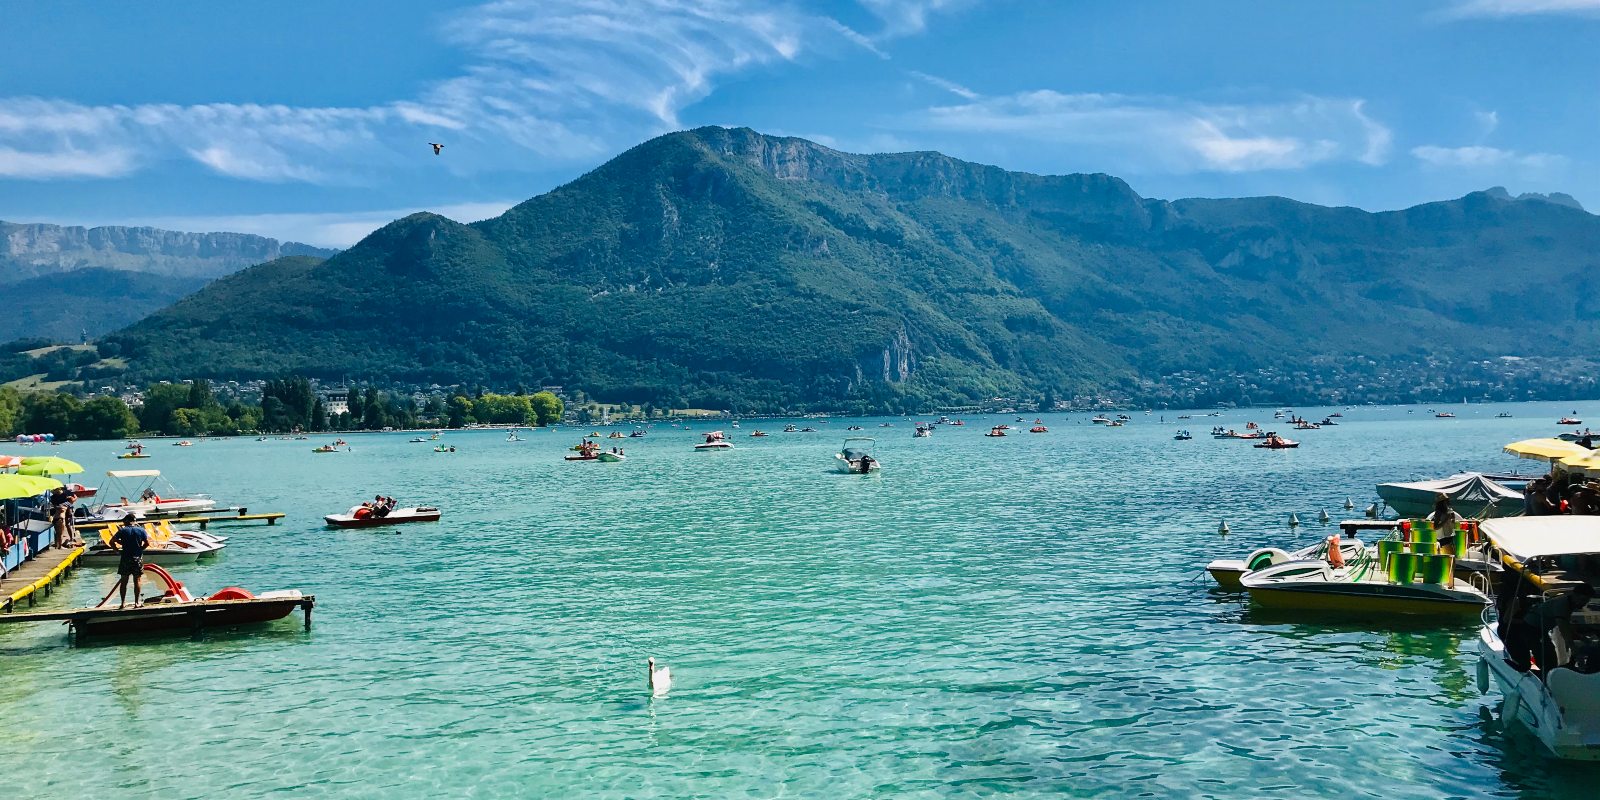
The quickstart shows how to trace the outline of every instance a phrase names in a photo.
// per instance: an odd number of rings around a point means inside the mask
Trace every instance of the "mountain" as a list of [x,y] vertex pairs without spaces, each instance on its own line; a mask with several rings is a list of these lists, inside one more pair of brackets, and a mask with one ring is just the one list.
[[256,377],[286,373],[496,386],[560,384],[606,399],[754,410],[800,404],[878,409],[1124,388],[1174,372],[1277,365],[1291,371],[1322,360],[1569,353],[1600,345],[1600,218],[1564,204],[1481,192],[1392,213],[1321,207],[1281,198],[1154,200],[1106,174],[1039,176],[965,162],[932,152],[859,155],[743,129],[702,128],[649,140],[576,180],[483,222],[466,226],[429,213],[400,219],[324,262],[287,258],[232,275],[111,337],[146,377]]
[[11,312],[0,319],[0,342],[26,336],[76,340],[85,329],[92,336],[115,330],[166,306],[213,279],[251,265],[290,255],[326,257],[334,251],[249,234],[176,232],[151,228],[105,227],[92,228],[0,222],[0,290],[6,294]]

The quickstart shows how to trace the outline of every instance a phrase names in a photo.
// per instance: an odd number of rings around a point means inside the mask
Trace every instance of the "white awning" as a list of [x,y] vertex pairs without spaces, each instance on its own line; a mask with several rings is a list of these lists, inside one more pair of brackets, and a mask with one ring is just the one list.
[[1543,516],[1502,518],[1484,521],[1480,529],[1508,556],[1525,563],[1532,558],[1570,554],[1600,554],[1600,516],[1578,515]]
[[159,477],[162,473],[158,470],[151,469],[147,470],[113,470],[106,473],[108,477],[117,478]]

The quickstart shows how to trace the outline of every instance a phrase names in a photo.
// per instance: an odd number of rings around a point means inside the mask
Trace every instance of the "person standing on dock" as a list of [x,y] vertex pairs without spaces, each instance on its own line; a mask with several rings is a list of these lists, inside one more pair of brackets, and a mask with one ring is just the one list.
[[111,547],[121,552],[118,571],[119,610],[125,606],[128,580],[132,578],[134,589],[135,608],[142,604],[142,574],[143,570],[142,557],[149,544],[149,535],[143,528],[135,523],[135,514],[129,513],[123,517],[123,526],[114,533],[110,540]]

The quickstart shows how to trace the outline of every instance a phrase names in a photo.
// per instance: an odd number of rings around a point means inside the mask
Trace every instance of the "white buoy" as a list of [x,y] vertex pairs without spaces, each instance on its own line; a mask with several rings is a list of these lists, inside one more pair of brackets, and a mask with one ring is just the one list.
[[1331,517],[1326,510],[1320,510],[1318,520],[1322,523],[1327,523],[1331,521]]
[[1367,508],[1365,513],[1368,518],[1375,519],[1377,518],[1379,511],[1377,503],[1373,503]]
[[1348,496],[1344,503],[1343,508],[1348,511],[1354,509],[1354,505],[1352,500]]
[[1231,530],[1227,522],[1224,519],[1220,524],[1218,530],[1219,534],[1223,535],[1227,535],[1231,533]]
[[1300,526],[1300,521],[1296,513],[1291,512],[1289,519],[1289,524],[1291,527]]
[[658,697],[665,696],[670,690],[672,681],[669,667],[656,668],[654,657],[649,657],[647,661],[649,687],[653,696]]

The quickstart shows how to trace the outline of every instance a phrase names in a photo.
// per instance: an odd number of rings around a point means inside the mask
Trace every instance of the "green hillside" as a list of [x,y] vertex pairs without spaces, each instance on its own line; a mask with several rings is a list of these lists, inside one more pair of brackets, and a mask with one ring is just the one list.
[[140,375],[245,378],[296,372],[313,376],[503,386],[557,383],[611,400],[752,409],[791,405],[954,404],[996,395],[1062,393],[1120,386],[1170,371],[1299,362],[1312,356],[1563,352],[1596,344],[1594,270],[1600,263],[1600,219],[1563,203],[1483,193],[1388,214],[1320,207],[1277,198],[1161,201],[1141,198],[1120,180],[1106,175],[1036,176],[920,153],[863,156],[742,129],[707,128],[660,137],[495,219],[467,226],[427,213],[400,219],[326,262],[286,258],[237,273],[112,337]]

